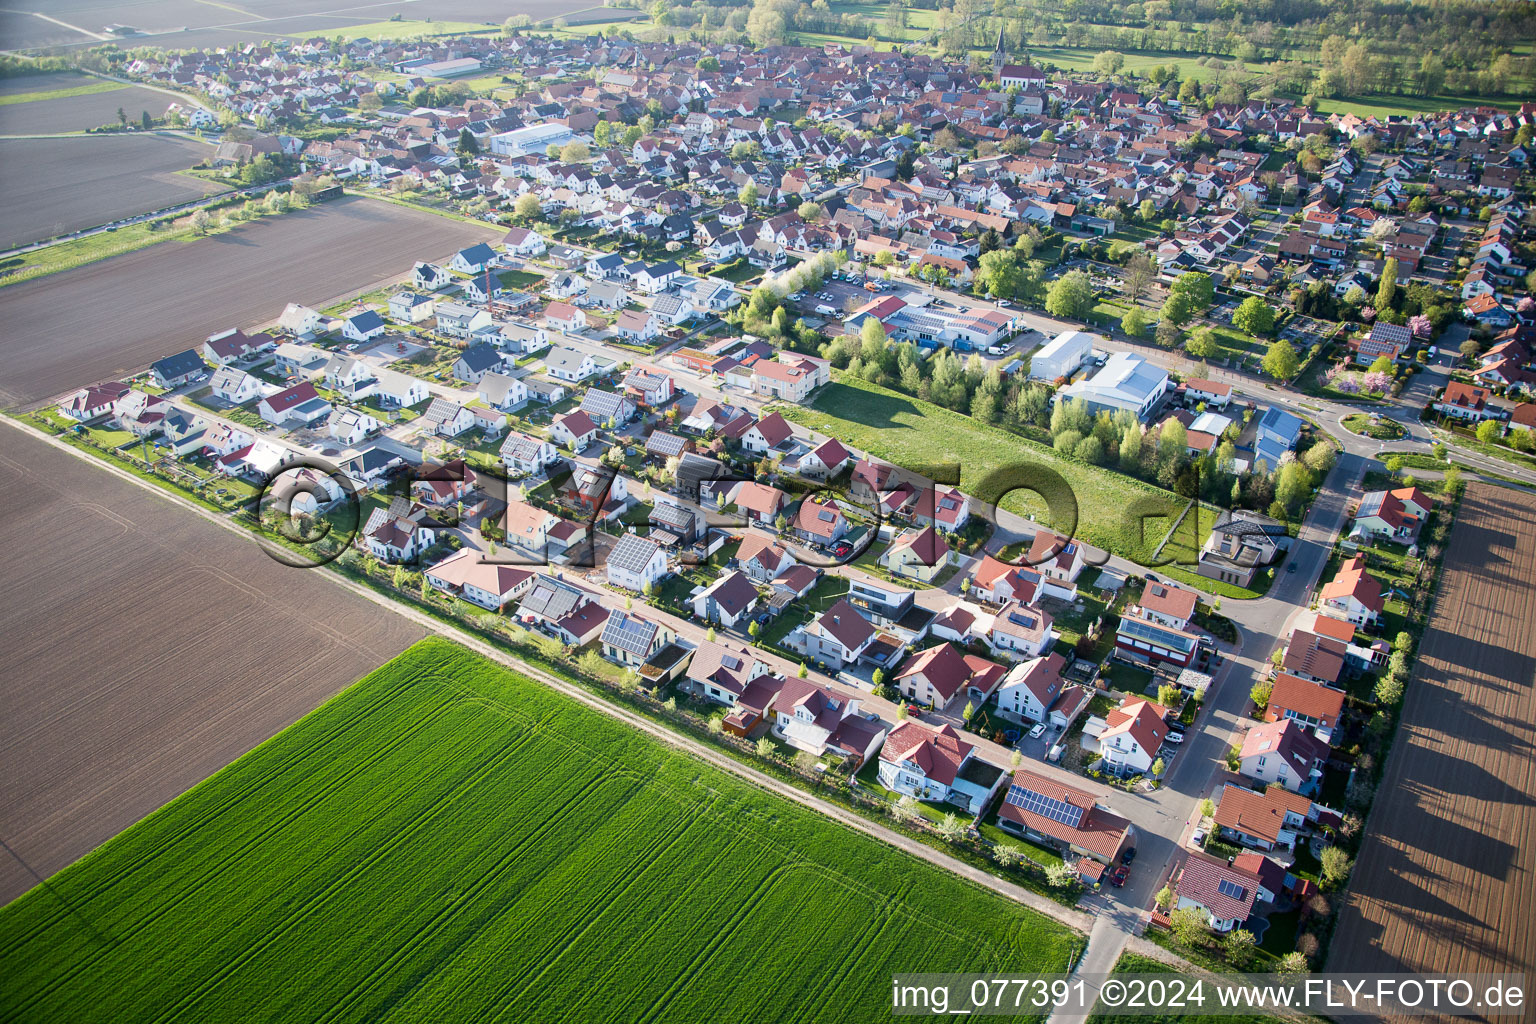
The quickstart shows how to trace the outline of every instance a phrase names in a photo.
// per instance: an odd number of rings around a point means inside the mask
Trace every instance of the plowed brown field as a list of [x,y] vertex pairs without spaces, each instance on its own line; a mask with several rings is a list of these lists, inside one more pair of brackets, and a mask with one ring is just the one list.
[[0,420],[0,549],[5,550],[0,626],[5,645],[0,677],[0,903],[8,902],[284,728],[424,635],[421,628],[305,570],[282,567],[247,540]]
[[1424,637],[1400,726],[1332,946],[1328,970],[1343,972],[1523,972],[1536,977],[1536,510],[1529,496],[1504,489],[1476,486],[1468,490],[1452,533],[1434,616]]

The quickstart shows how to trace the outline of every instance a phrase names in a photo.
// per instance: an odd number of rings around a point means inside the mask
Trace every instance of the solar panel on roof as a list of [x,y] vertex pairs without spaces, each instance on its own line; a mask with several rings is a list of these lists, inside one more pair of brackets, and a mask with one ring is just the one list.
[[1217,889],[1220,894],[1239,900],[1245,899],[1247,890],[1243,887],[1228,879],[1223,879],[1218,882]]
[[1037,792],[1016,783],[1011,785],[1005,798],[1006,802],[1074,828],[1079,827],[1084,809],[1071,804]]

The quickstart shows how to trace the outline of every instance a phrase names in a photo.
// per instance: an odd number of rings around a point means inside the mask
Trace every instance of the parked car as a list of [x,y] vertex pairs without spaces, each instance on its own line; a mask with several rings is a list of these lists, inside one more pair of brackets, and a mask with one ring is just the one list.
[[1195,849],[1203,849],[1207,836],[1206,830],[1201,829],[1197,829],[1190,838],[1189,845]]
[[914,704],[909,704],[906,706],[909,717],[918,718],[922,717],[922,708]]
[[1182,744],[1185,737],[1184,733],[1180,732],[1169,732],[1166,737],[1166,742],[1175,745]]
[[1028,735],[1032,739],[1038,739],[1042,737],[1046,728],[1044,722],[1036,725],[1030,730]]
[[1123,851],[1120,858],[1123,865],[1130,865],[1136,856],[1136,847],[1130,847]]
[[1117,888],[1122,887],[1127,879],[1129,871],[1127,867],[1122,866],[1117,868],[1110,874],[1109,879],[1111,885]]

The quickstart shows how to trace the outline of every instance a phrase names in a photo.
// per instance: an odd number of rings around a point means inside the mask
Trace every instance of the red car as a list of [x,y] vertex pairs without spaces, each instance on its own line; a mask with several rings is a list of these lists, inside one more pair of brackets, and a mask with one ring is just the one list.
[[907,707],[907,711],[910,717],[919,718],[922,716],[923,710],[918,706],[910,703]]
[[1118,888],[1123,886],[1128,877],[1129,869],[1122,865],[1114,870],[1110,875],[1109,880],[1111,885]]

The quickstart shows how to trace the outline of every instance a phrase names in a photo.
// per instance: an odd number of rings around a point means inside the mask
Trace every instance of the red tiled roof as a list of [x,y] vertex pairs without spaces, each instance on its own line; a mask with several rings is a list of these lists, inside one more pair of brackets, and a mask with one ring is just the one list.
[[961,740],[957,732],[948,723],[936,729],[915,722],[907,721],[899,724],[888,736],[880,753],[880,760],[895,764],[910,760],[919,766],[927,778],[946,787],[953,783],[964,760],[973,749],[973,745]]

